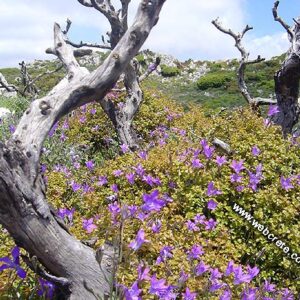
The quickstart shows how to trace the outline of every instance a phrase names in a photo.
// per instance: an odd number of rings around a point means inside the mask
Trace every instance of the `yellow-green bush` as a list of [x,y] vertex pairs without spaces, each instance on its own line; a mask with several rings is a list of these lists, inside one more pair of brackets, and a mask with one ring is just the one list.
[[[110,137],[112,128],[105,125],[105,118],[99,109],[96,114],[80,111],[68,121],[70,128],[65,133],[67,137],[66,145],[84,144],[93,145],[96,166],[88,169],[85,163],[91,156],[77,158],[81,168],[75,168],[71,161],[67,167],[62,167],[47,171],[48,186],[47,195],[50,202],[57,208],[76,208],[73,223],[69,230],[78,238],[83,240],[95,236],[99,237],[95,247],[99,246],[107,239],[113,242],[121,242],[122,246],[121,264],[118,268],[118,282],[129,286],[138,278],[135,270],[141,260],[151,267],[151,271],[156,273],[158,278],[167,278],[169,284],[176,284],[181,271],[187,272],[193,267],[186,257],[188,249],[195,244],[203,246],[204,254],[200,257],[205,263],[224,272],[230,260],[246,265],[257,265],[260,269],[260,275],[254,282],[258,284],[269,277],[281,287],[288,287],[299,292],[299,265],[284,254],[275,244],[270,242],[232,209],[233,202],[240,205],[260,223],[265,226],[289,246],[293,252],[300,254],[299,239],[299,196],[300,190],[297,177],[300,173],[300,159],[298,146],[282,139],[279,130],[274,127],[264,127],[263,120],[247,110],[239,110],[221,115],[206,117],[199,106],[193,106],[186,112],[178,105],[157,95],[145,93],[145,101],[134,123],[135,128],[145,141],[140,148],[148,147],[146,160],[141,153],[130,153],[110,159],[102,160],[101,164],[97,161],[98,149],[93,143],[101,143],[105,137]],[[107,205],[114,203],[113,197],[123,211],[129,205],[143,205],[143,194],[149,194],[157,189],[161,197],[166,194],[173,199],[160,212],[153,214],[143,221],[137,218],[122,218],[119,213],[113,223]],[[249,172],[242,169],[243,178],[239,184],[245,187],[241,192],[237,192],[237,184],[231,182],[230,177],[233,172],[231,165],[233,160],[242,161],[246,169],[253,172],[259,164],[263,164],[262,177],[256,192],[249,188]],[[198,290],[200,298],[219,299],[220,291],[208,295],[207,288],[208,276],[190,277],[186,284],[192,290]],[[229,144],[233,153],[227,156],[222,149],[215,149],[213,157],[209,159],[204,156],[200,142],[205,139],[211,148],[213,138],[218,138]],[[205,216],[206,220],[212,218],[218,222],[215,230],[207,230],[199,225],[199,231],[192,232],[187,229],[186,222],[193,219],[197,213]],[[130,173],[137,173],[136,169],[139,164],[143,166],[146,174],[159,179],[160,183],[151,185],[141,176],[136,175],[134,184],[130,184],[126,176]],[[129,249],[128,245],[135,237],[141,227],[145,231],[147,242],[136,252]],[[173,257],[165,264],[154,264],[163,246],[173,246]],[[82,219],[93,218],[97,228],[92,234],[87,234],[82,225]],[[294,188],[287,191],[283,189],[280,183],[281,176],[292,179]],[[231,276],[226,282],[233,290],[233,299],[239,299],[242,287],[233,285]],[[151,223],[158,219],[162,221],[161,233],[155,234],[151,231]],[[210,182],[223,193],[213,196],[208,196],[207,191]],[[228,162],[221,167],[217,166],[215,159],[217,155],[226,155]],[[143,291],[143,299],[155,299],[147,293],[150,284],[145,283],[140,287]],[[207,209],[207,203],[212,197],[219,204],[214,211]],[[193,159],[198,159],[204,166],[197,168],[192,165]],[[107,176],[108,184],[99,185],[100,176]],[[72,182],[80,183],[80,189],[74,192],[72,188]],[[254,156],[251,149],[255,146],[260,149],[259,155]],[[118,186],[118,192],[111,191],[113,183]],[[92,131],[92,127],[99,125],[100,130]],[[82,116],[87,117],[83,124],[79,121]],[[9,246],[3,245],[1,249],[6,250]]]

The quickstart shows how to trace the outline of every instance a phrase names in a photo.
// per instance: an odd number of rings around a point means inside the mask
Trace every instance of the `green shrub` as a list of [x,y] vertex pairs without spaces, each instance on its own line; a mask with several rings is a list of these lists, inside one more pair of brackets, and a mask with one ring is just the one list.
[[172,77],[176,76],[180,74],[180,69],[177,67],[173,67],[162,64],[161,67],[161,75],[164,77]]
[[205,75],[198,80],[196,84],[197,84],[198,89],[202,90],[206,90],[210,88],[218,88],[225,87],[226,89],[226,84],[230,82],[233,78],[234,74],[230,72],[221,72],[217,73],[209,73]]

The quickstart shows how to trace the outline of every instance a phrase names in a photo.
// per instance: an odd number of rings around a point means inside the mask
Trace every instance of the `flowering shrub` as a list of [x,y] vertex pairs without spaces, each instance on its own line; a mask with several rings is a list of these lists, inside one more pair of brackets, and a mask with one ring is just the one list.
[[[234,203],[240,205],[252,214],[257,220],[279,236],[296,253],[300,253],[298,234],[300,160],[297,140],[283,141],[277,129],[272,126],[265,127],[262,119],[245,110],[236,111],[230,114],[206,117],[199,107],[193,106],[185,114],[180,106],[166,100],[146,94],[145,102],[135,122],[135,127],[144,141],[139,151],[131,153],[122,145],[115,144],[108,146],[112,159],[104,155],[98,143],[103,147],[105,138],[112,134],[110,126],[105,127],[101,111],[94,105],[84,107],[68,120],[68,127],[64,123],[54,128],[51,139],[59,138],[70,150],[57,160],[50,159],[52,154],[45,151],[45,162],[48,166],[41,166],[48,186],[47,196],[74,236],[98,248],[107,240],[118,248],[118,262],[116,276],[117,296],[129,299],[241,299],[294,299],[292,295],[299,292],[299,265],[252,227],[231,208]],[[44,296],[49,298],[54,288],[40,280],[38,289],[33,287],[33,274],[27,269],[28,275],[26,280],[31,281],[31,290],[42,291]],[[233,151],[228,154],[211,143],[216,137],[228,143]],[[12,246],[9,239],[0,248],[4,257]],[[76,152],[78,144],[87,146],[87,152]],[[5,281],[7,275],[6,270],[1,274],[1,280]],[[98,125],[101,129],[90,132],[91,128]],[[65,138],[61,139],[62,132]]]

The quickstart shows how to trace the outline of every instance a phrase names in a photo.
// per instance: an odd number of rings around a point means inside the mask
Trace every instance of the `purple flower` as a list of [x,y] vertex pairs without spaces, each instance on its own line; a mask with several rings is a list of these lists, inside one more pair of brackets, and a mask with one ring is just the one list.
[[207,142],[206,140],[203,140],[199,143],[202,145],[203,151],[204,154],[207,159],[208,159],[212,158],[214,151],[214,147],[210,147]]
[[186,225],[188,230],[191,231],[198,231],[200,230],[198,226],[193,222],[190,220],[189,220],[184,224]]
[[90,170],[92,170],[94,167],[94,162],[90,160],[91,161],[88,161],[85,163],[87,168]]
[[133,217],[135,216],[138,209],[139,208],[135,205],[131,205],[127,207],[127,208],[129,212],[129,217]]
[[73,192],[76,192],[81,189],[81,185],[77,183],[73,180],[71,181],[71,185]]
[[95,115],[97,111],[96,108],[92,108],[90,111],[91,114],[94,115]]
[[128,151],[129,153],[129,149],[128,145],[124,144],[123,143],[120,147],[123,154],[127,153]]
[[249,171],[248,173],[249,175],[249,186],[253,191],[257,191],[257,186],[260,182],[262,177],[262,175],[258,173],[255,174]]
[[66,208],[60,208],[57,213],[57,214],[60,218],[65,219],[65,217],[67,218],[69,222],[72,222],[73,218],[73,215],[75,211],[75,208],[73,208],[70,210]]
[[79,168],[80,170],[80,163],[78,162],[74,162],[73,165],[74,168],[78,170]]
[[231,168],[237,173],[239,173],[244,169],[246,168],[243,165],[244,161],[242,160],[241,159],[238,163],[236,160],[233,160],[231,164]]
[[141,164],[139,164],[135,167],[134,168],[134,169],[137,175],[141,177],[143,177],[144,173],[145,175],[145,170]]
[[294,187],[291,182],[291,178],[285,178],[282,176],[281,175],[280,181],[282,188],[286,190],[287,192],[290,189],[294,188]]
[[282,297],[282,300],[294,300],[294,297],[292,293],[289,289],[285,288],[286,289],[283,289],[281,293]]
[[207,208],[210,210],[212,210],[212,211],[216,209],[218,205],[218,203],[212,199],[210,199],[207,204]]
[[239,267],[234,268],[234,270],[233,272],[235,277],[234,278],[234,284],[236,285],[244,283],[244,282],[249,283],[251,280],[251,276],[248,275],[250,274],[244,274],[241,266],[237,266]]
[[210,272],[211,272],[210,281],[214,281],[222,277],[222,273],[217,269],[219,268],[213,268],[215,269],[211,269]]
[[209,220],[205,222],[205,229],[208,230],[213,230],[217,224],[217,221],[213,220],[215,219],[210,218]]
[[114,172],[113,170],[113,175],[116,177],[121,177],[119,176],[123,175],[123,171],[121,170],[115,170]]
[[40,169],[41,173],[44,174],[46,172],[47,168],[48,167],[44,164],[41,164]]
[[214,182],[212,181],[210,182],[209,182],[207,190],[207,196],[210,196],[208,197],[219,195],[223,193],[221,191],[216,189],[214,186]]
[[266,128],[267,128],[271,125],[271,121],[268,119],[264,119],[263,123]]
[[188,252],[188,257],[190,260],[197,259],[202,255],[204,254],[204,252],[202,246],[201,246],[197,244],[196,244],[194,245],[193,245],[191,249]]
[[182,270],[181,271],[179,275],[180,275],[180,276],[178,280],[179,285],[181,286],[187,281],[190,276],[190,275],[186,273]]
[[242,295],[241,300],[255,300],[257,299],[256,294],[257,289],[255,288],[250,288],[248,289],[244,289],[244,292],[243,290],[241,297]]
[[62,126],[63,129],[69,129],[69,127],[68,120],[65,120]]
[[264,291],[269,292],[275,292],[276,290],[276,286],[275,284],[271,284],[270,281],[266,280],[265,279],[264,287],[263,285]]
[[84,115],[80,117],[79,122],[83,124],[84,123],[86,122],[86,115],[85,117]]
[[212,283],[209,289],[210,292],[213,292],[218,290],[227,285],[225,284],[224,283],[217,280],[213,280],[215,281],[212,281]]
[[195,300],[197,295],[197,293],[192,293],[187,286],[186,289],[184,293],[183,294],[182,292],[183,300]]
[[138,154],[139,157],[144,160],[147,160],[147,152],[145,151],[140,151]]
[[251,280],[258,275],[260,271],[258,267],[254,266],[252,269],[249,265],[247,268],[247,269],[250,280]]
[[159,233],[161,229],[162,224],[160,220],[155,221],[157,222],[153,222],[151,228],[153,233]]
[[149,274],[150,270],[150,268],[145,265],[143,264],[145,263],[140,263],[138,266],[137,270],[138,272],[138,279],[139,281],[146,280],[150,280],[150,278],[148,274]]
[[52,283],[41,278],[38,278],[39,284],[39,289],[37,291],[37,295],[40,297],[45,297],[45,299],[52,299],[54,295],[55,287],[56,286]]
[[[48,134],[49,137],[52,137],[56,131],[58,127],[58,122],[56,122],[50,130]],[[14,131],[14,129],[13,130],[12,132],[11,128],[13,128],[15,127],[12,125],[11,125],[12,127],[10,127],[10,128],[10,132],[13,133]]]
[[150,175],[144,175],[142,179],[145,182],[152,187],[156,185],[156,186],[160,186],[161,184],[161,182],[159,178],[156,178]]
[[209,270],[209,266],[208,265],[204,265],[206,264],[202,261],[195,267],[195,275],[198,276],[202,275],[204,273]]
[[164,279],[157,279],[155,274],[151,278],[150,282],[150,286],[149,293],[156,296],[161,297],[158,299],[167,299],[166,297],[166,296],[170,297],[168,299],[173,299],[167,294],[171,293],[173,288],[167,285],[166,284],[166,280]]
[[204,166],[200,161],[199,159],[193,159],[192,162],[192,168],[197,169],[205,167]]
[[252,155],[254,156],[258,156],[260,153],[261,152],[259,148],[255,145],[255,146],[252,147]]
[[145,240],[145,233],[143,229],[140,229],[137,234],[135,240],[132,241],[129,245],[129,247],[135,251],[136,251],[141,247],[143,243],[148,242],[149,241]]
[[63,143],[67,138],[64,133],[61,133],[60,139]]
[[114,203],[108,205],[109,210],[112,215],[115,218],[119,213],[120,215],[120,212],[121,210],[119,205],[118,202],[115,201]]
[[173,248],[174,247],[169,246],[165,246],[160,250],[160,254],[156,261],[156,264],[160,264],[161,262],[165,262],[168,258],[172,258],[173,256],[172,252]]
[[142,210],[147,211],[159,211],[164,207],[166,203],[163,199],[159,199],[158,196],[159,196],[159,192],[158,190],[154,190],[151,194],[144,194],[143,197],[144,204],[142,206]]
[[233,261],[230,261],[227,266],[225,273],[225,276],[229,276],[230,274],[234,272],[234,265]]
[[232,298],[231,299],[231,294],[230,290],[225,290],[221,296],[220,295],[220,300],[231,300]]
[[153,63],[149,65],[148,68],[148,72],[150,72],[150,73],[156,70],[158,65],[155,63]]
[[91,219],[84,219],[82,220],[83,224],[83,228],[88,232],[86,233],[90,233],[94,231],[97,227],[94,223],[93,225],[94,218],[89,218]]
[[196,224],[200,224],[205,225],[205,223],[206,219],[204,215],[197,214],[194,218],[194,220]]
[[118,186],[117,184],[113,184],[112,186],[111,184],[111,190],[116,193],[120,192],[119,191]]
[[24,279],[26,276],[27,275],[25,270],[20,266],[20,260],[19,262],[20,255],[20,251],[19,247],[15,246],[11,251],[12,259],[11,259],[7,256],[0,258],[0,264],[1,262],[3,263],[0,267],[0,272],[6,269],[14,269],[17,273],[18,276],[22,279]]
[[236,187],[236,189],[238,192],[242,192],[245,188],[246,187],[240,185]]
[[227,160],[225,156],[217,156],[215,162],[216,160],[217,165],[220,167],[227,162]]
[[135,174],[133,173],[128,173],[130,174],[126,174],[126,178],[131,185],[134,184],[135,180]]
[[269,109],[267,114],[269,117],[274,115],[278,113],[279,111],[280,113],[280,111],[277,105],[271,105],[270,104]]
[[98,184],[99,186],[103,186],[107,184],[108,182],[107,177],[105,176],[99,176],[98,181],[99,179]]
[[234,182],[238,183],[242,182],[243,177],[237,173],[235,173],[230,176],[230,180],[232,183],[236,183]]
[[124,287],[124,291],[125,297],[126,300],[142,300],[142,297],[140,295],[142,291],[143,290],[140,290],[138,286],[138,282],[136,280],[130,288],[128,288]]
[[82,189],[84,193],[88,193],[93,191],[94,189],[86,183],[85,182],[82,186]]

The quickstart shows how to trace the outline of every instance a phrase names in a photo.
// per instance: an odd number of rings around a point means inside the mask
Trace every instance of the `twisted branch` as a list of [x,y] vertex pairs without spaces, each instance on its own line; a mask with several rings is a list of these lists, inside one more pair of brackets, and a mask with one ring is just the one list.
[[237,75],[238,79],[238,85],[241,93],[247,102],[253,110],[257,110],[259,105],[267,105],[271,103],[276,103],[276,101],[271,99],[260,98],[253,98],[250,94],[247,86],[245,80],[245,70],[247,65],[259,63],[265,60],[259,56],[253,60],[249,60],[249,54],[246,50],[242,43],[242,39],[247,32],[254,28],[248,25],[243,29],[241,33],[235,33],[230,29],[224,28],[217,18],[211,22],[216,28],[222,32],[231,36],[235,41],[235,46],[239,51],[241,55],[240,65],[239,66]]

